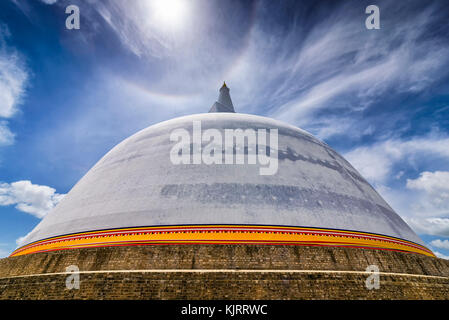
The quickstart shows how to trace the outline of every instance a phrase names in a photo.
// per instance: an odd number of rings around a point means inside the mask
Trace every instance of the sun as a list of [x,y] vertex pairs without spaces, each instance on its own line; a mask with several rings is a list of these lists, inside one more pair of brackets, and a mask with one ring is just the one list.
[[184,25],[185,22],[190,10],[187,0],[151,0],[150,2],[151,8],[153,12],[153,17],[156,22],[167,28],[177,29]]

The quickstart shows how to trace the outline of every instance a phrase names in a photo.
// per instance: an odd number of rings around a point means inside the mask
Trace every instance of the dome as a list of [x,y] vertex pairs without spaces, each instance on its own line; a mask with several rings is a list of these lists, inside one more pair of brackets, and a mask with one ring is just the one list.
[[[25,244],[11,255],[19,255],[37,252],[94,246],[187,243],[251,243],[343,246],[412,252],[433,256],[432,252],[423,246],[423,242],[370,185],[341,155],[306,131],[273,119],[254,115],[218,111],[209,113],[186,116],[159,123],[138,132],[117,145],[95,164],[64,198],[35,228],[25,239]],[[250,146],[244,148],[245,163],[207,163],[200,157],[195,164],[195,150],[206,149],[207,142],[195,143],[195,126],[200,126],[202,134],[212,128],[225,139],[228,133],[240,129],[244,132],[255,132],[260,137],[264,131],[267,139],[277,135],[277,147],[267,147],[269,156],[277,156],[276,163],[248,163]],[[178,142],[172,138],[178,131],[193,136],[192,142],[182,144],[190,163],[172,161],[180,154],[174,148]],[[257,156],[261,151],[261,140],[257,140]],[[232,154],[238,153],[234,147]]]

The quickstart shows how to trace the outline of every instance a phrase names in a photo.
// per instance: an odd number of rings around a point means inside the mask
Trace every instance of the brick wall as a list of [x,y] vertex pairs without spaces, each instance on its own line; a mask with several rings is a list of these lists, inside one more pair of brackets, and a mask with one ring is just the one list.
[[[79,249],[14,257],[0,260],[0,298],[5,299],[211,299],[361,299],[395,299],[449,298],[449,261],[415,254],[388,251],[325,247],[246,245],[166,245],[160,246],[140,246]],[[367,290],[365,286],[366,274],[313,272],[295,273],[287,270],[322,270],[363,271],[371,264],[378,265],[381,272],[386,272],[438,276],[430,277],[399,275],[382,275],[380,290]],[[152,272],[114,273],[107,270],[145,270],[150,269],[281,269],[286,271],[277,273],[261,272]],[[35,274],[64,272],[68,265],[77,265],[81,271],[104,271],[100,273],[80,274],[81,290],[68,290],[65,286],[66,275],[52,275],[28,276]]]

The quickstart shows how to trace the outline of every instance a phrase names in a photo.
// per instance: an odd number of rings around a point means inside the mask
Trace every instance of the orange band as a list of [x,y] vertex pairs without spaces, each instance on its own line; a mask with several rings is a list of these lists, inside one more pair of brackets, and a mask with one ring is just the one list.
[[360,232],[331,229],[299,227],[245,225],[187,225],[185,226],[167,226],[124,228],[79,233],[55,237],[31,243],[14,251],[10,256],[16,256],[34,253],[80,248],[110,246],[177,244],[257,244],[286,245],[333,246],[389,250],[416,253],[435,257],[431,251],[423,246],[407,240],[376,234]]

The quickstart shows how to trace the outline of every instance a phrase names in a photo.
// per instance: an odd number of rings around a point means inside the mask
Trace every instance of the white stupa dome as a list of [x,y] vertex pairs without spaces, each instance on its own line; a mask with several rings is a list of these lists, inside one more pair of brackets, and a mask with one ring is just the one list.
[[[15,251],[13,255],[61,249],[120,244],[189,243],[261,243],[345,246],[403,251],[433,255],[414,232],[353,167],[341,156],[326,144],[305,131],[290,125],[265,117],[235,113],[229,95],[229,89],[223,85],[219,101],[214,104],[210,113],[181,117],[151,126],[129,137],[109,151],[73,188],[57,206],[36,227],[25,239],[25,245]],[[277,152],[277,171],[273,174],[261,174],[261,164],[208,164],[204,163],[174,164],[170,156],[176,143],[169,138],[178,129],[193,135],[194,123],[200,123],[202,132],[215,128],[224,137],[230,129],[271,130],[277,129],[278,139]],[[193,151],[196,145],[192,142],[189,146]],[[203,142],[202,149],[208,144]]]

